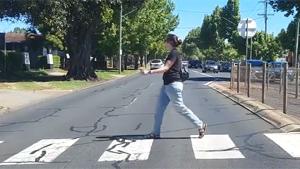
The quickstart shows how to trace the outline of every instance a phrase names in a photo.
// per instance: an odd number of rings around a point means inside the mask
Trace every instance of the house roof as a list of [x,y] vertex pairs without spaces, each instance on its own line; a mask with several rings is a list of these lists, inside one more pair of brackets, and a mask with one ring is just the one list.
[[20,42],[26,41],[26,35],[23,33],[6,33],[5,35],[5,39],[6,43],[11,43],[13,42],[18,43],[22,43]]
[[40,35],[29,33],[16,33],[10,32],[5,34],[5,39],[6,43],[20,43],[25,41],[29,39],[33,39],[42,37],[42,35]]

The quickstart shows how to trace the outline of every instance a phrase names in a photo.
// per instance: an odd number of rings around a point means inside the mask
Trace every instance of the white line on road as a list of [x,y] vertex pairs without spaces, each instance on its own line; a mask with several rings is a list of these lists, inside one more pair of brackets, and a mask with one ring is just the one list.
[[130,103],[129,105],[131,105],[137,100],[136,96]]
[[105,161],[128,161],[143,160],[147,160],[150,154],[151,149],[153,141],[153,139],[146,139],[144,140],[134,140],[136,141],[130,140],[124,140],[118,141],[120,140],[114,140],[109,146],[99,159],[98,162]]
[[200,139],[196,135],[192,135],[191,138],[192,146],[194,153],[196,159],[236,159],[245,158],[244,156],[235,145],[229,136],[230,135],[207,135]]
[[208,82],[202,85],[207,86],[213,83],[213,81],[209,81],[211,82]]
[[77,141],[79,140],[77,139],[44,139],[46,140],[41,140],[17,154],[13,156],[6,160],[2,163],[0,165],[14,165],[33,164],[38,164],[49,163],[56,159],[57,157]]
[[192,70],[193,72],[198,73],[204,76],[209,77],[214,77],[205,73],[197,72],[199,71]]
[[263,134],[266,136],[278,145],[285,151],[293,157],[298,158],[300,157],[300,134],[298,133],[272,133],[268,134]]

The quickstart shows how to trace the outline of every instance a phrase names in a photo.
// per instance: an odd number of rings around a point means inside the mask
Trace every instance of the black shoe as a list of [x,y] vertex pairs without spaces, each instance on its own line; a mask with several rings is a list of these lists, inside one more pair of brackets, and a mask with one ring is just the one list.
[[198,129],[199,134],[199,138],[203,138],[205,134],[207,128],[207,124],[205,122],[203,125],[203,128]]
[[145,139],[159,139],[160,137],[161,136],[153,133],[151,133],[144,136]]

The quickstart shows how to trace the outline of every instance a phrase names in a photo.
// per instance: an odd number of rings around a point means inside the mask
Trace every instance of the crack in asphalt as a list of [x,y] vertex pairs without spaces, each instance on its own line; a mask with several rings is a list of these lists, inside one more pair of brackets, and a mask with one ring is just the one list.
[[46,151],[44,150],[43,150],[40,156],[36,158],[35,157],[35,162],[39,162],[41,158],[42,158],[46,155]]
[[[151,83],[146,86],[142,88],[139,88],[133,91],[129,95],[122,97],[122,100],[126,100],[130,99],[129,103],[120,105],[121,106],[108,106],[98,107],[101,108],[105,108],[110,109],[105,112],[104,112],[102,116],[101,116],[90,126],[80,127],[72,126],[70,127],[70,131],[76,132],[79,133],[84,133],[83,137],[91,136],[92,133],[96,133],[101,132],[107,129],[109,127],[106,125],[102,125],[102,129],[97,129],[99,128],[99,124],[105,119],[115,117],[122,116],[122,114],[110,114],[117,110],[129,107],[131,105],[137,100],[137,96],[142,94],[142,92],[139,92],[148,89],[151,85],[152,87],[152,83]],[[82,129],[89,129],[87,128],[91,128],[91,129],[87,131],[79,130]],[[140,127],[139,125],[136,130]],[[128,115],[127,113],[126,115]]]
[[120,164],[125,161],[126,162],[128,162],[130,158],[133,155],[129,153],[121,150],[113,150],[120,146],[122,147],[126,147],[130,145],[132,143],[136,141],[137,140],[126,140],[122,138],[119,139],[115,140],[119,142],[120,143],[113,145],[115,146],[113,146],[106,150],[107,151],[111,153],[118,154],[125,154],[126,156],[125,160],[123,160],[117,161],[112,164],[113,167],[117,169],[121,169]]
[[47,145],[46,145],[42,147],[31,152],[30,154],[34,154],[39,151],[43,149],[52,145],[54,145],[52,143]]
[[134,130],[136,130],[140,129],[140,128],[142,125],[142,123],[139,123]]
[[[51,117],[54,117],[54,115],[63,110],[59,108],[54,108],[54,111],[51,113],[47,115],[41,117],[35,120],[20,121],[7,123],[8,124],[3,123],[5,124],[0,125],[0,129],[2,127],[6,127],[15,125],[20,124],[35,123],[39,122],[44,119]],[[48,110],[46,109],[39,109],[42,110]]]

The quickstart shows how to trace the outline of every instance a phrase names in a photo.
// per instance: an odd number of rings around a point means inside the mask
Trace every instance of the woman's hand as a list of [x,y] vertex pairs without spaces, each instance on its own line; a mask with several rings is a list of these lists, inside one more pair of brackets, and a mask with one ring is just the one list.
[[144,69],[140,69],[141,74],[146,75],[150,74],[150,70]]

